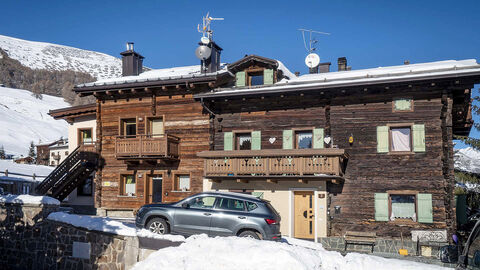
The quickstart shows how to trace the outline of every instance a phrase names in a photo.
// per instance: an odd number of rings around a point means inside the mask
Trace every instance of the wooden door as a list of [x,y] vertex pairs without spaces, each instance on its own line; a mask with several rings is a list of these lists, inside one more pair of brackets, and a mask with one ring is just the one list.
[[300,238],[313,239],[314,237],[315,222],[314,209],[314,191],[295,191],[294,194],[294,238]]
[[163,188],[162,189],[163,183],[163,179],[162,175],[151,175],[147,178],[148,180],[148,184],[146,185],[147,189],[145,192],[147,195],[145,199],[145,203],[158,203],[162,202],[162,198]]

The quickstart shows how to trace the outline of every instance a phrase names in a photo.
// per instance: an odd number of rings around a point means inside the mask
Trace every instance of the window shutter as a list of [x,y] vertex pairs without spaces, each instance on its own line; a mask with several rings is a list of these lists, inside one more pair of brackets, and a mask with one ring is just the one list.
[[224,151],[229,151],[233,150],[233,133],[231,132],[225,132],[224,135]]
[[261,131],[252,131],[251,134],[251,139],[252,141],[251,146],[251,150],[261,150]]
[[245,82],[246,77],[245,76],[245,72],[243,71],[239,72],[237,72],[236,75],[236,86],[241,87],[246,85]]
[[410,99],[398,99],[394,101],[394,109],[397,111],[408,111],[412,109],[412,100]]
[[380,153],[387,153],[389,150],[389,137],[388,126],[377,126],[377,152]]
[[432,198],[432,194],[425,194],[419,193],[417,196],[417,200],[418,200],[417,204],[418,208],[418,222],[425,223],[433,223],[433,219]]
[[375,220],[378,221],[387,221],[389,220],[388,213],[388,193],[375,193]]
[[425,126],[422,124],[418,124],[420,125],[413,125],[413,148],[414,152],[425,152]]
[[321,148],[324,148],[324,129],[322,128],[317,128],[313,130],[313,148],[317,149]]
[[273,69],[264,69],[264,85],[270,85],[274,83],[274,80]]
[[283,133],[283,149],[293,149],[293,130],[284,130]]

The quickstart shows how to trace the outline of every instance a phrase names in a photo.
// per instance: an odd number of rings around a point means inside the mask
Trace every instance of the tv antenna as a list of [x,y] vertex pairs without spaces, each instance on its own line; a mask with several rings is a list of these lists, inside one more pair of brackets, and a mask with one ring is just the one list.
[[[313,37],[313,33],[326,35],[330,35],[330,33],[317,31],[309,29],[297,29],[302,32],[302,35],[305,48],[306,49],[308,53],[313,53],[316,49],[315,45],[319,42]],[[309,44],[307,48],[307,45],[305,37],[305,32],[308,32],[309,34]]]
[[206,16],[202,17],[202,26],[201,28],[199,23],[197,27],[198,32],[202,33],[202,36],[201,41],[203,44],[207,44],[212,40],[213,34],[213,30],[211,30],[211,22],[213,21],[217,21],[224,20],[224,18],[214,18],[210,16],[209,17],[209,12],[207,12]]

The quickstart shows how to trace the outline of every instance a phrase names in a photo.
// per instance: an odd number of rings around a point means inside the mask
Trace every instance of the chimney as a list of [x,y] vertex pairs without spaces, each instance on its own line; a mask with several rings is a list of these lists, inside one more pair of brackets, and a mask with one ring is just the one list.
[[331,62],[323,62],[325,63],[320,63],[319,66],[319,73],[328,73],[330,69]]
[[134,51],[134,43],[129,41],[126,45],[126,51],[120,53],[122,56],[122,76],[135,76],[139,75],[142,71],[143,67],[143,59],[145,58],[138,53]]
[[[223,49],[216,44],[216,43],[212,41],[207,45],[211,50],[211,56],[207,59],[205,60],[205,64],[206,72],[208,73],[212,73],[217,71],[220,70],[220,66],[221,62],[220,57],[221,52]],[[203,43],[199,43],[199,45],[204,45]]]
[[295,71],[295,73],[294,73],[296,77],[299,77],[300,76],[300,72],[299,71]]
[[347,69],[347,61],[346,57],[341,57],[339,58],[338,59],[338,71],[346,71]]
[[409,65],[410,63],[410,61],[409,60],[405,60],[404,63],[404,65]]
[[314,74],[318,73],[319,67],[320,66],[315,66],[317,67],[309,68],[309,74]]

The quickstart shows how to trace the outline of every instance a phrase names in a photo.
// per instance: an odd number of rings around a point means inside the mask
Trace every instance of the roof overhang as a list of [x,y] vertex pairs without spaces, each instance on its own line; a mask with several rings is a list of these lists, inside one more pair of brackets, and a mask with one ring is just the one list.
[[96,113],[96,105],[97,104],[94,103],[90,104],[75,106],[53,110],[50,110],[48,114],[57,120],[59,119],[63,119],[70,123],[73,122],[73,118],[84,116],[95,115]]

